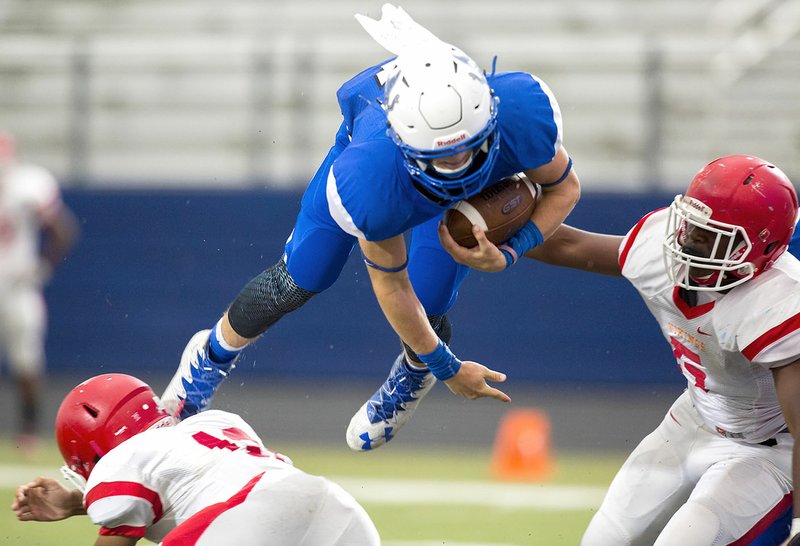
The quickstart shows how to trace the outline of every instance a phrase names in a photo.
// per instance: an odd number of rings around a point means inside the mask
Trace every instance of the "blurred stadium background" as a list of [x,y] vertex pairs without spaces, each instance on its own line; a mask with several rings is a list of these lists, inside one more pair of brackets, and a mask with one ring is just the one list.
[[[211,324],[247,280],[279,258],[306,183],[331,144],[340,120],[334,92],[352,74],[389,56],[356,24],[354,12],[379,17],[381,1],[128,0],[0,0],[0,128],[16,134],[23,157],[52,169],[64,184],[65,200],[81,219],[82,240],[48,287],[50,397],[45,417],[51,420],[62,395],[77,381],[102,370],[135,373],[157,386],[166,381],[191,333]],[[582,228],[622,233],[645,212],[668,203],[702,165],[723,154],[746,153],[765,157],[800,179],[800,0],[539,0],[451,1],[409,0],[398,3],[441,38],[458,45],[489,70],[496,54],[498,70],[527,70],[543,78],[558,96],[564,119],[565,141],[581,177],[585,194],[569,221]],[[555,450],[627,452],[659,419],[683,382],[648,312],[625,282],[522,262],[503,275],[471,274],[453,312],[455,352],[509,373],[507,389],[517,406],[537,406],[549,413]],[[335,286],[286,319],[248,351],[218,403],[247,415],[268,441],[319,441],[343,449],[343,431],[352,412],[380,384],[398,346],[375,302],[361,262],[353,257]],[[440,387],[397,443],[488,450],[506,407],[488,401],[462,402]],[[0,433],[13,431],[14,397],[6,380],[0,389]]]

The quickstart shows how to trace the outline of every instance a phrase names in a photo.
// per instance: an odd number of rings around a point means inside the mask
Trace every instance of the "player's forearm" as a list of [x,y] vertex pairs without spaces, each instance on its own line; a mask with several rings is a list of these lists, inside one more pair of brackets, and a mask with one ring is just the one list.
[[430,325],[423,308],[416,296],[405,271],[396,273],[386,273],[370,269],[370,276],[375,294],[382,311],[394,330],[402,340],[418,354],[430,353],[437,347],[438,337]]
[[73,213],[64,206],[59,212],[58,216],[48,225],[43,226],[43,231],[44,235],[41,252],[42,256],[52,267],[56,267],[71,250],[75,245],[80,230],[78,222]]
[[64,508],[66,513],[65,517],[69,517],[81,515],[87,515],[83,503],[83,493],[77,490],[71,490],[70,492],[69,499]]
[[546,263],[554,265],[614,276],[621,276],[617,252],[623,237],[583,231],[564,224],[547,240],[541,245],[526,253],[525,256]]
[[[792,469],[793,483],[798,485],[800,478],[800,359],[792,363],[784,366],[772,369],[773,379],[777,395],[787,427],[794,438],[794,445],[792,459]],[[800,518],[800,503],[795,501],[793,518]]]
[[552,235],[572,211],[580,198],[580,184],[574,170],[558,185],[548,189],[544,189],[538,204],[535,208],[531,219],[541,232],[545,240]]

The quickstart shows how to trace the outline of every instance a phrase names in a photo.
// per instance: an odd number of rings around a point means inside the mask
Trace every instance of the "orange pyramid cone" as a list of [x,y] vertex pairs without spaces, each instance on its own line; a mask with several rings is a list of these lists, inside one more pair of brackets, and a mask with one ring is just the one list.
[[537,481],[549,478],[554,470],[554,463],[552,458],[549,420],[545,412],[529,408],[513,410],[505,414],[501,421],[494,445],[491,463],[491,473],[494,478],[504,480],[526,480]]

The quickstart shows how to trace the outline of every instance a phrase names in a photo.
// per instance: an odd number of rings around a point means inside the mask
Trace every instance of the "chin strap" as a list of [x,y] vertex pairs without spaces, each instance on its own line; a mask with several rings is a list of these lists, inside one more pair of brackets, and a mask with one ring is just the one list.
[[84,478],[76,472],[70,469],[68,466],[64,465],[60,469],[61,474],[64,479],[76,489],[80,491],[82,494],[85,493],[86,485],[86,479]]

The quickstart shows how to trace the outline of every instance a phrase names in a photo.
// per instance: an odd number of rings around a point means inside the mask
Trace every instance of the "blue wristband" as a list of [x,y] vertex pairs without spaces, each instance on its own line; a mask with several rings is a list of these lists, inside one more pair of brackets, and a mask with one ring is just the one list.
[[514,236],[505,243],[498,247],[506,258],[506,269],[518,260],[519,256],[523,255],[528,251],[540,245],[544,240],[543,236],[537,225],[529,220]]
[[446,344],[440,339],[436,348],[433,352],[426,354],[417,354],[421,361],[426,364],[433,375],[438,379],[444,381],[451,378],[457,374],[461,366],[462,362],[458,360]]

